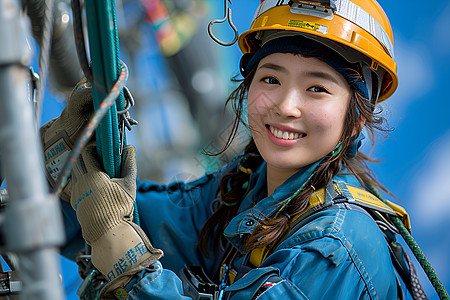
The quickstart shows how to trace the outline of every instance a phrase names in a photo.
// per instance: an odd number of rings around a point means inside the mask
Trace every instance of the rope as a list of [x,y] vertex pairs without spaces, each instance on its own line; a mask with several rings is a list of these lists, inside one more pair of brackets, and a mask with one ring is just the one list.
[[40,80],[38,81],[38,85],[35,103],[35,109],[36,121],[38,125],[40,121],[41,109],[42,102],[44,95],[44,88],[47,75],[48,71],[50,51],[53,29],[53,0],[43,1],[43,19],[44,19],[42,31],[42,37],[39,43],[39,49],[40,47],[38,62],[38,67],[40,75]]
[[92,86],[98,89],[100,88],[94,85],[97,83],[93,81],[92,73],[87,56],[82,25],[81,9],[81,5],[79,0],[75,0],[71,2],[71,4],[74,18],[73,23],[74,21],[74,32],[77,52],[81,68],[85,76]]
[[[106,97],[107,93],[116,81],[120,71],[119,44],[114,1],[109,0],[95,1],[86,1],[86,14],[88,22],[88,31],[90,38],[90,49],[92,64],[89,64],[83,35],[81,13],[81,6],[79,0],[72,0],[72,9],[74,13],[74,25],[76,44],[81,67],[86,77],[93,87],[94,109],[98,109],[102,99]],[[97,148],[99,153],[103,160],[103,165],[106,172],[112,177],[117,177],[116,175],[120,173],[121,160],[120,149],[121,142],[118,129],[117,111],[123,110],[125,106],[123,93],[121,92],[115,103],[112,104],[104,119],[100,124],[96,132],[97,138]]]
[[[391,216],[391,219],[399,231],[401,235],[412,252],[418,261],[433,286],[436,292],[441,300],[448,300],[449,296],[444,286],[438,277],[435,271],[417,243],[406,228],[400,218],[395,216]],[[378,190],[375,186],[371,184],[367,184],[370,191],[382,201],[387,204],[386,200],[383,198]]]
[[[89,44],[91,56],[91,64],[93,79],[95,83],[93,93],[94,110],[98,108],[102,100],[107,95],[105,91],[109,91],[116,80],[117,76],[117,67],[119,54],[118,47],[115,42],[117,33],[114,1],[110,0],[86,1],[86,15],[88,22]],[[118,128],[117,110],[122,110],[124,106],[124,100],[122,92],[119,97],[109,110],[100,124],[96,133],[97,147],[99,154],[102,158],[105,171],[112,177],[116,177],[120,173],[121,157],[119,153],[120,145],[120,140]]]
[[[95,37],[90,40],[91,57],[93,61],[92,65],[89,64],[83,31],[80,0],[72,0],[72,8],[74,19],[74,27],[77,52],[81,67],[84,74],[93,87],[94,109],[98,110],[101,105],[100,99],[105,99],[108,89],[108,87],[119,81],[118,77],[120,77],[122,64],[119,58],[119,45],[118,34],[114,1],[86,1],[86,13],[88,21],[89,36]],[[112,102],[108,109],[104,114],[104,120],[99,124],[96,132],[97,148],[99,153],[102,158],[104,168],[110,177],[118,177],[115,175],[120,174],[121,158],[121,150],[124,143],[125,145],[125,135],[123,134],[121,139],[118,128],[117,111],[121,111],[125,109],[124,100],[122,89],[124,85],[119,90],[116,102]],[[134,222],[140,226],[140,221],[136,203],[135,202],[134,217]],[[100,35],[99,32],[105,33]]]

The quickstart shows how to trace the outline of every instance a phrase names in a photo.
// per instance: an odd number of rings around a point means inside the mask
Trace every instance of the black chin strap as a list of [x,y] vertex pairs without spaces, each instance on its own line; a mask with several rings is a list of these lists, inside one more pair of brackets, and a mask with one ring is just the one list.
[[240,60],[240,71],[241,75],[245,78],[248,74],[251,71],[247,69],[247,66],[251,58],[253,57],[254,53],[247,53],[243,55]]
[[381,70],[377,71],[372,69],[369,65],[365,63],[361,63],[362,73],[363,79],[366,85],[371,103],[374,105],[376,104],[380,94],[381,90],[382,83],[381,78],[384,76],[380,76],[380,72],[385,72]]

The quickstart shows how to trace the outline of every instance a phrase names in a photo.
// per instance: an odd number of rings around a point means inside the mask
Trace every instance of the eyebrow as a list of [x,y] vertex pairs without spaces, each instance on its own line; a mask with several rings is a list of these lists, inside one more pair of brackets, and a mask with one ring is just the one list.
[[280,71],[286,73],[287,73],[287,69],[280,65],[271,63],[266,63],[260,66],[259,65],[259,69],[264,68],[271,69],[276,71]]
[[[333,75],[326,72],[316,71],[311,71],[303,73],[307,76],[324,79],[332,82],[336,84],[339,84],[338,80]],[[280,65],[271,63],[266,63],[258,67],[261,68],[266,68],[285,73],[288,73],[288,70],[284,67]]]
[[308,76],[319,78],[321,78],[332,82],[336,84],[340,84],[339,83],[336,77],[331,74],[324,72],[317,71],[314,71],[310,72],[306,72],[305,74]]

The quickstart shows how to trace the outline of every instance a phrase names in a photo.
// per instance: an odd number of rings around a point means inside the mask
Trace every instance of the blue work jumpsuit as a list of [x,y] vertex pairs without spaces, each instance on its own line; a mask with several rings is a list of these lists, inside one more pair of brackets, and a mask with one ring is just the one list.
[[[321,211],[313,215],[311,220],[280,244],[276,249],[259,267],[255,268],[226,288],[232,299],[378,299],[397,299],[396,275],[385,239],[382,232],[371,217],[359,210],[354,210],[344,205]],[[210,172],[195,181],[187,183],[178,182],[166,185],[146,181],[138,183],[136,200],[142,229],[147,233],[154,247],[164,250],[164,257],[135,276],[126,287],[129,299],[189,299],[183,295],[182,283],[178,275],[185,264],[202,266],[207,274],[213,274],[218,270],[212,270],[215,263],[214,255],[208,260],[196,248],[198,235],[203,225],[212,213],[212,207],[217,198],[220,181],[223,175],[237,167],[237,162],[233,162],[215,171]],[[264,163],[250,176],[249,190],[239,209],[239,213],[231,220],[224,233],[231,244],[239,250],[243,249],[242,236],[251,232],[258,223],[253,214],[258,211],[270,212],[271,207],[293,194],[299,187],[299,174],[294,175],[267,197],[266,192],[266,163]],[[63,202],[67,240],[67,244],[62,249],[62,254],[73,259],[78,251],[84,246],[76,216],[69,204]],[[356,178],[350,175],[337,175],[333,180],[361,188]],[[333,197],[327,192],[326,201],[330,201]]]

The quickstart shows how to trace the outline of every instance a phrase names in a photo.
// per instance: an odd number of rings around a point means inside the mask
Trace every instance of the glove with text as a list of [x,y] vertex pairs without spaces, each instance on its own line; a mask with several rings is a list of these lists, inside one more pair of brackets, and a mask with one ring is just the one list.
[[[44,155],[46,174],[52,188],[55,188],[55,182],[59,174],[70,155],[70,151],[72,150],[74,145],[87,123],[94,110],[92,96],[92,90],[90,85],[86,78],[82,78],[73,90],[67,105],[59,117],[49,121],[40,127],[40,133],[44,150]],[[64,188],[59,195],[60,198],[68,202],[70,201],[71,179],[69,177]]]
[[95,146],[90,145],[83,149],[79,159],[75,162],[72,177],[72,190],[71,205],[75,209],[82,231],[83,237],[92,248],[92,263],[110,282],[109,287],[113,289],[124,286],[133,275],[158,260],[164,254],[161,250],[153,248],[148,238],[141,228],[132,222],[134,206],[134,201],[136,194],[136,154],[134,146],[125,146],[122,156],[121,178],[110,178],[104,171],[99,161]]

